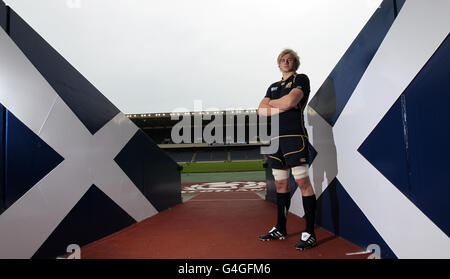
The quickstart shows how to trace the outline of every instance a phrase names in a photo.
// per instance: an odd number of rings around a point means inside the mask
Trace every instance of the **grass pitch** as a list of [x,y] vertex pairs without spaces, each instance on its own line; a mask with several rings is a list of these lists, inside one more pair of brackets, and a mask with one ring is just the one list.
[[264,161],[244,161],[242,162],[208,162],[202,163],[198,162],[194,163],[179,163],[183,168],[182,173],[200,173],[223,172],[234,172],[257,171],[264,171],[263,165]]

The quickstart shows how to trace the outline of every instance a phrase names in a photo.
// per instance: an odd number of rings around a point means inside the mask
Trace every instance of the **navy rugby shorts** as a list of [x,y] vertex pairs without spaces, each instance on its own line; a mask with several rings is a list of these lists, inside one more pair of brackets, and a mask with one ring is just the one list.
[[267,159],[268,166],[273,169],[277,169],[290,168],[301,165],[309,164],[309,145],[308,138],[303,135],[283,135],[273,138],[271,143],[273,144],[273,141],[278,141],[278,150],[276,153],[268,155],[268,161]]

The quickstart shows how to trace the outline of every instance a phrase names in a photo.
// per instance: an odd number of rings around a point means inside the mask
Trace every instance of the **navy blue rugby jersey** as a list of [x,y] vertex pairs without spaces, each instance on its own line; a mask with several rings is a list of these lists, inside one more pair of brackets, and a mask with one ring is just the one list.
[[307,136],[307,132],[305,128],[304,119],[304,110],[307,104],[309,96],[310,90],[310,85],[309,78],[304,74],[297,74],[295,73],[286,80],[276,82],[270,85],[265,96],[271,99],[271,100],[278,99],[288,94],[293,88],[297,88],[301,89],[304,93],[303,97],[298,104],[297,108],[293,108],[279,115],[280,127],[279,135],[295,134],[299,134]]

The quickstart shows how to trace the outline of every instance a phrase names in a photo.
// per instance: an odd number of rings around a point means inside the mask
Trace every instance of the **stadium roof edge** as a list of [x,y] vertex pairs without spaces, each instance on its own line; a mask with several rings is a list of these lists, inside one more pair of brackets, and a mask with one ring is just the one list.
[[158,148],[159,147],[163,149],[180,148],[189,148],[210,147],[226,147],[247,146],[256,146],[267,145],[270,143],[268,142],[258,142],[254,143],[242,143],[222,144],[218,144],[198,143],[191,143],[193,144],[188,143],[182,144],[158,144]]
[[252,114],[257,112],[257,109],[237,109],[235,110],[229,110],[207,111],[201,111],[179,112],[175,112],[153,113],[134,113],[124,114],[128,117],[131,118],[152,117],[167,117],[185,115],[207,115],[228,114]]

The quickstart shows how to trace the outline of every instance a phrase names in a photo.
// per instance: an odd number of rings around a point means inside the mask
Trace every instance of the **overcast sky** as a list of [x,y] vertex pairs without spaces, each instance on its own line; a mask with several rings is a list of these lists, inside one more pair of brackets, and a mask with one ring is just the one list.
[[223,109],[256,108],[263,97],[268,86],[281,78],[276,62],[276,57],[283,48],[291,48],[297,51],[301,60],[300,73],[305,73],[310,77],[312,97],[381,2],[380,0],[157,0],[4,0],[61,54],[124,113],[172,112],[177,108],[185,108],[190,111],[194,110],[194,100],[202,100],[203,109]]

